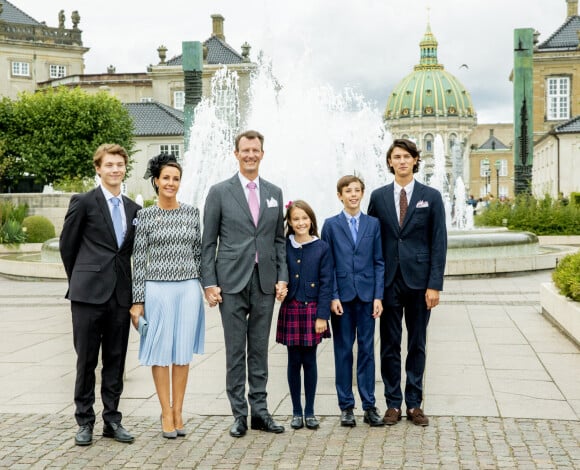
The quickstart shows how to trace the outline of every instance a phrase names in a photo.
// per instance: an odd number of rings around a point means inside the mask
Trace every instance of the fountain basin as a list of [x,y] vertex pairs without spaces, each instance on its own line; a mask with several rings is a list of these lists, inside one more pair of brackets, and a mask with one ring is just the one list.
[[520,256],[535,255],[540,252],[540,247],[538,238],[534,233],[523,231],[512,231],[505,228],[493,228],[487,229],[478,229],[455,231],[448,232],[448,245],[447,260],[465,259],[498,258]]
[[9,246],[0,245],[0,274],[10,278],[23,279],[54,280],[67,280],[65,269],[59,257],[59,262],[41,262],[41,251],[43,244],[36,243],[34,244],[25,244]]

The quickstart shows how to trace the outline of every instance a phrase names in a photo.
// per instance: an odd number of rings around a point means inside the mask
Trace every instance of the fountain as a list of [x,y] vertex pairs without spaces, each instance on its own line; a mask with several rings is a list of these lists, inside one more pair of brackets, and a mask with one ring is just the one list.
[[[257,129],[265,135],[265,154],[260,173],[265,178],[282,187],[285,200],[305,199],[315,209],[320,229],[324,219],[339,212],[343,208],[336,196],[336,183],[341,175],[356,174],[365,181],[366,191],[362,206],[365,211],[372,190],[393,180],[386,166],[385,153],[392,141],[390,134],[384,128],[380,112],[351,87],[336,91],[327,85],[318,83],[304,71],[312,69],[305,64],[297,64],[293,75],[287,79],[275,77],[270,63],[262,57],[249,89],[251,108],[243,121],[239,113],[237,75],[224,67],[212,78],[212,94],[197,105],[183,164],[183,179],[178,199],[196,205],[202,212],[205,199],[211,185],[234,174],[238,166],[233,153],[233,139],[240,129]],[[441,136],[437,135],[434,144],[434,172],[429,183],[441,191],[446,205],[449,242],[446,275],[482,275],[553,268],[563,255],[574,250],[568,247],[540,247],[536,235],[504,229],[474,229],[472,208],[465,205],[465,188],[458,168],[455,174],[452,199],[446,175],[444,145]],[[17,277],[52,279],[66,279],[62,264],[53,257],[42,262],[38,246],[29,253],[19,249],[14,253],[0,255],[0,274]],[[55,256],[59,241],[51,240],[42,251]],[[415,175],[419,181],[424,181],[424,167]]]
[[[251,106],[247,116],[240,122],[236,74],[224,67],[212,80],[212,97],[203,99],[196,108],[191,133],[191,144],[184,157],[184,174],[179,199],[197,206],[201,211],[210,186],[234,174],[238,165],[233,155],[233,138],[240,129],[257,129],[265,135],[265,154],[260,171],[261,176],[282,187],[285,200],[304,199],[312,205],[321,228],[324,219],[339,212],[342,207],[335,195],[338,177],[347,174],[358,174],[366,183],[366,192],[363,206],[365,210],[372,190],[393,180],[385,164],[385,152],[393,140],[382,124],[381,113],[352,88],[337,91],[308,76],[309,67],[297,63],[294,74],[286,79],[275,76],[271,63],[261,55],[257,70],[252,78],[249,94]],[[434,170],[429,183],[442,193],[446,207],[449,242],[447,275],[491,274],[553,268],[566,249],[561,247],[540,247],[536,236],[526,232],[513,232],[504,228],[474,229],[472,207],[467,205],[461,165],[454,164],[453,199],[450,193],[450,183],[446,178],[444,140],[437,134],[434,143]],[[419,181],[424,181],[422,169],[416,176]]]
[[[385,165],[385,151],[391,142],[390,135],[384,130],[380,113],[351,88],[337,92],[327,85],[319,85],[299,74],[293,75],[291,80],[280,81],[273,75],[271,65],[264,58],[252,80],[250,94],[252,106],[246,119],[238,128],[257,129],[265,135],[264,155],[259,174],[282,188],[285,200],[304,199],[311,204],[321,225],[324,219],[339,212],[342,206],[336,196],[336,181],[345,174],[355,174],[364,179],[367,189],[363,204],[368,204],[371,190],[393,179]],[[221,91],[220,104],[216,106],[215,95],[202,101],[195,110],[194,124],[191,129],[191,145],[185,154],[183,180],[179,198],[202,209],[204,200],[211,185],[234,174],[238,166],[233,153],[233,138],[239,129],[231,126],[232,120],[224,110],[236,113],[238,109],[236,80],[232,78],[233,73],[224,69],[214,77],[212,86]]]

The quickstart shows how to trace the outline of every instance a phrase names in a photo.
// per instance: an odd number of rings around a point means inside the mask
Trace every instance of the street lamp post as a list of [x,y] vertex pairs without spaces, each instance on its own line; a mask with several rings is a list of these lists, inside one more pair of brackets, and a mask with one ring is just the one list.
[[499,201],[499,175],[501,167],[501,160],[497,160],[495,161],[496,177],[496,197]]

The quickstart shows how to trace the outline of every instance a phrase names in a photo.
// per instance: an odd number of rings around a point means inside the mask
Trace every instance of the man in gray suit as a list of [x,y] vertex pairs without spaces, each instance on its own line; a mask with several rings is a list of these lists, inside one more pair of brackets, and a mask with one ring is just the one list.
[[[239,172],[232,177],[211,187],[205,203],[202,243],[202,275],[206,298],[210,306],[219,305],[224,331],[227,370],[226,389],[235,421],[230,430],[232,437],[243,437],[247,430],[248,400],[251,408],[251,428],[276,433],[283,433],[285,428],[274,421],[267,408],[268,344],[275,299],[281,300],[286,296],[288,282],[283,221],[283,201],[281,189],[258,176],[259,166],[264,154],[263,147],[264,137],[257,131],[246,131],[236,137],[234,153],[239,163]],[[248,374],[249,392],[247,401],[245,396],[246,366]]]

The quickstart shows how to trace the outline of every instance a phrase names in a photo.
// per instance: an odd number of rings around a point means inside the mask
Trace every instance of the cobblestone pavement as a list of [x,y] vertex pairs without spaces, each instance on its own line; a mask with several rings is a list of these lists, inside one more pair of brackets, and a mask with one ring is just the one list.
[[[580,422],[572,421],[471,417],[433,417],[428,428],[417,427],[403,420],[398,425],[382,428],[370,428],[359,419],[358,426],[352,429],[340,427],[337,417],[322,417],[319,430],[290,430],[278,435],[250,430],[244,438],[234,439],[227,434],[231,418],[194,416],[187,424],[189,435],[183,439],[169,440],[161,438],[158,421],[152,418],[137,419],[133,417],[125,419],[125,425],[137,438],[130,446],[95,435],[94,445],[85,448],[75,446],[72,437],[75,431],[69,416],[8,414],[2,416],[0,427],[0,468],[20,469],[79,468],[119,468],[272,469],[393,469],[408,468],[441,469],[580,469]],[[101,430],[98,422],[95,431]]]
[[[102,423],[98,417],[93,446],[81,447],[74,446],[75,425],[73,415],[74,354],[71,337],[69,304],[62,297],[66,286],[60,282],[27,282],[0,278],[0,469],[159,468],[232,469],[347,469],[370,468],[393,469],[580,469],[580,350],[542,316],[539,301],[539,284],[551,278],[547,272],[501,278],[447,280],[441,306],[434,312],[429,329],[428,356],[425,384],[425,411],[430,417],[430,426],[421,429],[404,420],[392,427],[371,428],[363,423],[361,409],[356,410],[358,426],[352,429],[340,427],[333,380],[334,374],[332,341],[323,342],[319,350],[319,379],[315,409],[322,423],[319,431],[289,429],[291,407],[285,375],[286,350],[271,339],[269,394],[269,405],[277,420],[288,429],[279,435],[249,430],[246,436],[237,440],[227,434],[232,421],[225,391],[223,337],[218,311],[208,309],[206,317],[206,354],[193,360],[184,413],[188,435],[184,439],[170,440],[161,438],[158,403],[149,370],[137,364],[138,334],[131,332],[125,387],[120,407],[124,414],[123,425],[137,438],[131,446],[100,437]],[[384,412],[381,377],[377,370],[376,398],[379,408]],[[98,399],[95,412],[100,413]]]

